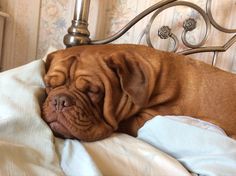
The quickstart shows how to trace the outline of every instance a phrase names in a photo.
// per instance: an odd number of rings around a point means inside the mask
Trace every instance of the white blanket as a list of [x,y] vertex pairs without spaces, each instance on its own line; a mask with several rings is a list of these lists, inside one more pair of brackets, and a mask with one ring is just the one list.
[[0,169],[0,175],[20,176],[21,175],[45,175],[49,176],[54,175],[60,176],[61,175],[79,176],[84,175],[94,176],[107,175],[141,175],[186,176],[190,174],[180,163],[193,172],[204,175],[222,175],[226,176],[236,175],[236,153],[235,155],[236,146],[235,141],[225,136],[218,129],[212,128],[219,133],[207,129],[203,129],[180,121],[176,121],[173,117],[157,117],[148,122],[139,131],[139,137],[135,138],[124,134],[116,134],[104,140],[91,143],[82,143],[77,140],[63,140],[54,138],[51,131],[40,117],[40,106],[45,97],[44,86],[42,79],[44,72],[44,61],[38,60],[29,64],[6,72],[0,73]]
[[[139,131],[138,138],[143,140],[149,143],[155,147],[161,150],[174,157],[178,160],[187,168],[192,172],[200,175],[215,176],[236,176],[236,140],[230,138],[223,134],[221,130],[214,128],[210,130],[203,127],[209,127],[209,124],[194,125],[180,121],[176,121],[176,118],[169,116],[165,117],[157,116],[151,120],[146,123]],[[183,119],[187,117],[182,117]]]
[[53,142],[53,137],[51,132],[44,124],[40,116],[40,108],[39,104],[41,104],[44,97],[44,85],[42,80],[42,76],[44,73],[44,63],[41,61],[37,61],[32,63],[0,74],[0,175],[8,175],[12,176],[25,175],[53,175],[58,176],[63,175],[62,169],[58,166],[60,166],[58,158],[55,152],[55,148]]
[[41,59],[15,69],[0,73],[0,166],[0,175],[21,176],[21,175],[40,176],[44,175],[51,176],[69,175],[72,176],[90,175],[88,176],[105,175],[165,175],[169,176],[176,175],[184,176],[189,174],[179,162],[171,157],[148,144],[127,135],[121,134],[115,134],[110,138],[100,141],[92,143],[81,143],[76,140],[63,140],[54,138],[52,133],[44,121],[40,118],[40,106],[45,97],[44,86],[42,79],[44,72],[44,63]]

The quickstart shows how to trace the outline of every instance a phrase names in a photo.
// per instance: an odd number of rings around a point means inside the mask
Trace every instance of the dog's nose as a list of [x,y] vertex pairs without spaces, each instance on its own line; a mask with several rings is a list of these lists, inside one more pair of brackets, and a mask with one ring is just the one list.
[[72,98],[68,95],[62,94],[58,94],[60,95],[56,95],[52,100],[52,103],[54,107],[55,107],[57,111],[61,111],[63,108],[72,106],[73,104]]

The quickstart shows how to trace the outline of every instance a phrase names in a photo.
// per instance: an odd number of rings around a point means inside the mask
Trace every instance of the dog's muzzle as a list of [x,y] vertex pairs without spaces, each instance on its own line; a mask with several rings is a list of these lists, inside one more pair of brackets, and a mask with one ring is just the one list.
[[65,91],[61,91],[59,92],[55,92],[49,95],[46,100],[43,106],[43,113],[42,111],[43,118],[52,130],[55,136],[65,138],[74,138],[87,141],[92,141],[100,139],[106,137],[110,135],[114,129],[108,124],[104,120],[102,117],[102,111],[91,103],[84,94],[77,92],[61,93]]
[[55,136],[65,138],[73,138],[73,136],[67,126],[69,126],[68,125],[65,119],[66,119],[66,112],[70,110],[75,104],[72,97],[66,94],[61,94],[63,93],[52,96],[44,105],[43,108],[43,118],[52,130]]

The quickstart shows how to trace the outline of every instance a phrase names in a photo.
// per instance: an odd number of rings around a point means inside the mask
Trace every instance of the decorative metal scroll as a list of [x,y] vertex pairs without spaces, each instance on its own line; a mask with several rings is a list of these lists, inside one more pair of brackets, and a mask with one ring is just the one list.
[[68,34],[65,35],[64,40],[64,44],[68,47],[79,45],[88,44],[104,44],[109,43],[119,38],[124,34],[133,26],[139,21],[146,16],[157,9],[172,2],[177,1],[175,0],[163,0],[155,4],[144,11],[138,15],[119,31],[113,35],[107,38],[100,40],[90,40],[87,25],[88,27],[88,17],[90,2],[90,0],[76,0],[76,4],[74,14],[74,18],[73,18],[71,27],[68,30]]
[[[142,12],[138,15],[119,31],[113,35],[107,38],[100,40],[90,40],[89,35],[87,28],[87,21],[88,17],[89,7],[90,0],[76,0],[76,8],[74,18],[72,25],[69,29],[67,34],[64,39],[65,46],[71,46],[85,44],[104,44],[109,43],[119,38],[125,34],[129,29],[146,16],[153,12],[155,13],[151,17],[149,22],[146,28],[139,39],[141,40],[145,35],[147,43],[150,47],[154,47],[151,40],[150,34],[150,30],[154,20],[161,12],[171,7],[182,6],[186,6],[195,10],[200,14],[203,19],[205,23],[206,28],[204,36],[202,40],[196,44],[190,43],[186,37],[188,33],[196,29],[197,22],[194,18],[190,18],[186,19],[183,23],[183,30],[181,38],[182,42],[188,49],[178,52],[178,53],[186,55],[195,53],[206,52],[214,52],[214,56],[219,52],[224,52],[233,45],[236,41],[236,34],[227,42],[222,46],[205,46],[212,25],[213,26],[220,31],[226,33],[236,33],[236,29],[228,29],[221,26],[217,23],[213,17],[211,10],[212,0],[207,0],[206,6],[206,10],[204,10],[196,4],[187,1],[171,0],[164,0],[157,3]],[[166,39],[171,38],[174,42],[174,46],[171,52],[177,52],[180,42],[176,35],[172,32],[170,26],[162,26],[158,31],[158,36],[162,39]],[[79,8],[78,1],[80,1],[80,13],[78,13]],[[215,62],[215,56],[212,62],[213,65]]]
[[[211,8],[212,0],[207,0],[206,8],[206,12],[203,9],[196,5],[190,2],[182,1],[176,1],[168,4],[156,10],[156,11],[152,16],[149,22],[145,31],[146,39],[149,46],[153,47],[150,37],[150,29],[154,20],[160,13],[168,8],[175,6],[187,6],[195,10],[202,16],[204,20],[206,25],[206,29],[204,37],[199,43],[195,44],[190,44],[187,39],[186,34],[191,31],[195,29],[197,25],[197,21],[195,19],[191,18],[186,19],[183,24],[183,32],[181,38],[184,45],[189,48],[183,51],[179,52],[181,54],[185,54],[185,55],[202,52],[223,52],[227,50],[229,48],[235,43],[236,43],[236,35],[233,36],[225,45],[221,46],[214,46],[204,47],[204,46],[209,35],[209,31],[210,31],[212,25],[217,29],[222,32],[227,33],[236,33],[236,29],[227,29],[219,25],[214,19],[212,15]],[[165,39],[169,38],[173,39],[175,44],[173,50],[172,48],[172,52],[176,52],[179,47],[179,41],[177,37],[172,33],[170,27],[166,26],[162,26],[158,31],[158,35],[161,39]]]
[[[184,44],[186,46],[189,48],[197,48],[205,44],[205,43],[207,39],[210,27],[210,22],[207,16],[203,10],[198,6],[192,3],[183,1],[176,1],[160,8],[154,13],[150,20],[149,24],[147,25],[146,32],[146,36],[147,42],[149,46],[153,47],[150,37],[150,29],[154,20],[160,13],[166,9],[174,6],[178,6],[182,5],[183,6],[187,6],[192,8],[199,12],[203,18],[206,24],[206,32],[203,39],[198,43],[197,44],[193,44],[189,43],[186,37],[186,34],[190,31],[194,30],[196,28],[196,24],[197,24],[196,20],[192,18],[190,18],[184,21],[183,26],[184,30],[181,37]],[[170,27],[166,26],[162,26],[158,31],[159,38],[166,39],[170,37],[174,40],[175,44],[173,50],[172,48],[172,52],[174,52],[178,50],[179,44],[178,38],[172,33]]]

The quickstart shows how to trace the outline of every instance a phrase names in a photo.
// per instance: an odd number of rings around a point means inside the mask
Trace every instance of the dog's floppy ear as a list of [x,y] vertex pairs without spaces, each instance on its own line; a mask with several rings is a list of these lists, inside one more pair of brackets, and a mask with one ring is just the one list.
[[53,53],[51,53],[47,55],[45,66],[45,72],[47,73],[51,64],[53,57]]
[[148,102],[150,94],[149,89],[149,76],[148,72],[147,63],[143,63],[142,60],[145,58],[139,59],[143,56],[135,56],[134,54],[127,52],[116,52],[112,54],[107,58],[106,59],[106,63],[109,68],[113,70],[118,77],[120,81],[121,87],[128,95],[136,105],[143,106]]

